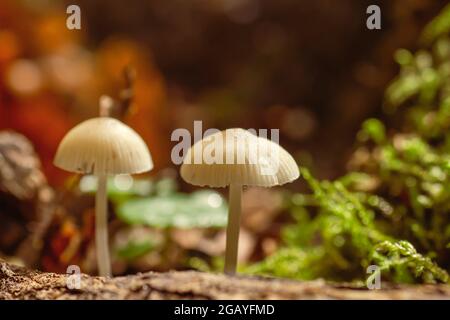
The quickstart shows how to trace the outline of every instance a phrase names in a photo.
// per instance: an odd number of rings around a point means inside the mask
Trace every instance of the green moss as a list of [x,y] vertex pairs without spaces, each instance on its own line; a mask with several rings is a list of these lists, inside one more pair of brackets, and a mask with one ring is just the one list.
[[282,235],[283,248],[262,262],[246,268],[246,272],[302,279],[325,278],[331,280],[361,281],[367,277],[366,268],[372,264],[379,266],[384,280],[396,282],[449,282],[447,271],[450,267],[450,57],[449,22],[450,6],[447,6],[438,17],[426,27],[423,36],[428,47],[413,53],[401,48],[394,56],[400,67],[400,72],[386,90],[385,109],[388,114],[396,112],[401,121],[396,127],[386,129],[382,121],[375,119],[366,120],[357,136],[357,146],[354,156],[350,162],[351,172],[336,181],[317,181],[306,168],[301,171],[313,194],[292,194],[289,209],[296,222],[284,228]]
[[392,241],[385,241],[376,245],[371,255],[373,262],[379,266],[382,271],[392,271],[393,279],[399,282],[407,282],[411,279],[410,275],[413,274],[415,278],[420,278],[425,282],[432,283],[437,280],[443,282],[448,282],[449,277],[446,271],[435,264],[429,257],[425,257],[418,253],[411,243],[404,241],[390,242]]

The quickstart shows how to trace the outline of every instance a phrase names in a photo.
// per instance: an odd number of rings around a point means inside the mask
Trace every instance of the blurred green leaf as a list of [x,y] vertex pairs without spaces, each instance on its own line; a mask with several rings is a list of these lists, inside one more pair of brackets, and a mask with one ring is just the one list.
[[399,49],[395,52],[394,57],[395,61],[399,64],[403,66],[412,64],[414,58],[411,52],[405,49]]
[[380,144],[385,141],[386,137],[385,128],[383,124],[377,119],[372,118],[365,121],[362,126],[362,131],[366,134],[368,138],[374,141],[375,143]]
[[156,227],[165,228],[173,227],[178,228],[199,228],[222,227],[226,226],[227,220],[227,206],[221,196],[216,192],[208,190],[203,190],[191,194],[175,193],[168,195],[151,197],[143,199],[131,199],[118,206],[117,213],[120,219],[130,224],[138,224]]
[[118,257],[123,259],[126,260],[133,260],[138,258],[153,250],[155,248],[155,244],[152,241],[148,240],[147,240],[139,242],[135,241],[131,241],[126,245],[117,249],[117,253]]
[[[129,175],[116,175],[108,178],[108,194],[113,196],[116,195],[144,196],[149,195],[153,191],[155,186],[153,181],[149,179],[135,178]],[[95,193],[97,189],[97,178],[92,175],[87,175],[80,178],[79,188],[81,192],[86,193]]]
[[421,38],[422,42],[428,44],[432,42],[439,37],[446,34],[450,31],[450,4],[441,10],[438,16],[429,23],[425,28],[422,33]]
[[170,178],[165,178],[158,180],[155,184],[155,190],[156,194],[163,196],[166,195],[176,192],[177,188],[177,185],[174,179]]
[[406,75],[396,78],[386,90],[386,96],[387,100],[390,104],[394,106],[398,106],[411,97],[419,92],[421,87],[422,81],[421,77],[414,73]]

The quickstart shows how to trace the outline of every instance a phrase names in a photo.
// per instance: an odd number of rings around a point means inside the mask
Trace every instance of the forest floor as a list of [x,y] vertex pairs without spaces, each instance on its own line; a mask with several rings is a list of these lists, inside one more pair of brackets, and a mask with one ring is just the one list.
[[431,285],[397,285],[382,283],[382,289],[376,290],[370,290],[350,284],[331,284],[322,280],[308,281],[303,282],[270,278],[243,276],[231,276],[190,271],[176,271],[164,273],[151,272],[111,278],[97,277],[81,274],[80,289],[69,289],[67,285],[68,275],[42,272],[16,266],[0,261],[0,299],[149,299],[450,299],[450,286],[441,284]]

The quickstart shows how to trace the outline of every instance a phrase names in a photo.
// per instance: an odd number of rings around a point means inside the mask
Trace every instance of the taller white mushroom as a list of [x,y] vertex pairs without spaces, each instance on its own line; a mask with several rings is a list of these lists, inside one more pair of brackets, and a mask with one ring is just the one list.
[[96,248],[98,269],[101,276],[111,276],[111,268],[108,244],[107,203],[107,175],[134,174],[148,171],[153,168],[152,158],[145,142],[135,131],[120,121],[109,117],[100,117],[87,120],[79,124],[69,131],[60,143],[53,163],[58,167],[71,172],[97,175],[96,212]]
[[188,183],[199,186],[220,187],[229,187],[229,210],[227,232],[225,262],[224,273],[234,274],[236,270],[240,220],[241,212],[241,195],[243,186],[255,186],[270,187],[291,182],[299,177],[299,169],[293,157],[284,149],[276,143],[265,138],[257,136],[244,129],[237,128],[226,130],[212,134],[194,144],[187,152],[180,170],[181,176]]

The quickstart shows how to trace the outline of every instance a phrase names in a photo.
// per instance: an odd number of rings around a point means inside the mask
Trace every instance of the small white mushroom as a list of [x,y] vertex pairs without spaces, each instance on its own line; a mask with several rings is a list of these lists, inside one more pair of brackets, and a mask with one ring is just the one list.
[[154,168],[150,153],[143,139],[132,129],[117,119],[106,117],[100,117],[87,120],[79,124],[68,132],[59,145],[54,161],[55,166],[68,171],[85,174],[94,174],[97,178],[96,209],[96,247],[98,268],[100,276],[111,276],[111,268],[108,245],[107,204],[107,175],[144,173]]
[[181,177],[187,182],[193,185],[215,187],[229,187],[229,209],[227,233],[225,263],[224,272],[230,274],[234,274],[236,270],[241,208],[241,195],[243,186],[255,186],[270,187],[294,181],[300,175],[298,166],[292,156],[284,149],[276,143],[267,139],[255,136],[247,130],[236,128],[215,133],[197,142],[188,150],[180,170]]

